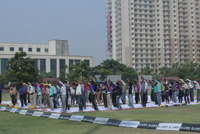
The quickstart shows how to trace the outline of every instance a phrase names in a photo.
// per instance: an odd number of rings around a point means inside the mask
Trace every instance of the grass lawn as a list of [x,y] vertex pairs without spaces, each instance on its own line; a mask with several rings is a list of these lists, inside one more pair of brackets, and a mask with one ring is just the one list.
[[[170,133],[174,134],[183,133],[192,133],[190,132],[164,131],[160,131],[156,130],[128,128],[109,126],[104,125],[94,124],[84,122],[80,122],[65,120],[58,120],[39,117],[34,117],[26,115],[22,115],[6,112],[0,112],[0,134],[28,134],[26,133],[33,134],[70,134],[74,133],[75,134],[105,134],[109,133],[112,134],[122,134],[122,133],[126,134],[133,133],[137,134],[142,133],[147,134],[166,134]],[[114,111],[105,111],[93,113],[88,113],[76,114],[79,115],[83,115],[97,117],[103,117],[112,119],[127,120],[147,122],[166,123],[187,123],[200,124],[200,118],[199,113],[200,105],[195,105],[191,106],[185,106],[162,108],[156,108],[136,109],[132,110]]]
[[[133,134],[131,133],[138,134],[169,134],[167,133],[176,134],[183,133],[183,132],[171,131],[162,131],[145,129],[141,129],[137,128],[138,129],[132,128],[127,128],[110,126],[80,122],[65,120],[58,120],[46,118],[29,116],[25,115],[21,115],[7,112],[0,112],[0,134],[109,134]],[[185,134],[190,134],[190,132],[184,132]]]

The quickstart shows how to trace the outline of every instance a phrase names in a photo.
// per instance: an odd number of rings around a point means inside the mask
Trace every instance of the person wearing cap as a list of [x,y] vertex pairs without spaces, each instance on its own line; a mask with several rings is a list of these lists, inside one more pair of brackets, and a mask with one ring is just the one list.
[[62,112],[65,113],[66,113],[66,86],[60,81],[59,80],[59,85],[57,85],[57,88],[59,88],[61,93],[62,109]]
[[23,101],[26,106],[27,106],[27,90],[26,83],[23,83]]
[[191,79],[186,79],[186,81],[188,81],[189,90],[190,94],[189,92],[190,96],[191,103],[192,102],[194,102],[194,91],[193,87],[194,87]]

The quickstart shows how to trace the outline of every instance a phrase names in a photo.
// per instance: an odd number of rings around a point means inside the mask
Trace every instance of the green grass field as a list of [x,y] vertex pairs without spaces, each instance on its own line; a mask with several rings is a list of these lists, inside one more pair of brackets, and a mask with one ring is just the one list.
[[[131,133],[138,134],[169,134],[167,133],[176,134],[183,133],[188,134],[192,132],[163,131],[135,128],[128,128],[118,127],[103,125],[88,123],[84,122],[80,122],[65,120],[58,120],[46,118],[39,117],[35,117],[6,112],[0,112],[0,134],[58,134],[104,134],[127,134]],[[183,123],[200,124],[200,117],[199,115],[200,105],[186,105],[188,106],[169,107],[153,108],[135,109],[131,110],[113,111],[101,111],[94,113],[78,113],[74,115],[80,115],[96,117],[101,117],[113,119],[124,120],[139,121],[144,122],[167,123]],[[3,100],[8,99],[6,100],[10,101],[9,94],[3,94]]]
[[[88,123],[84,122],[80,122],[65,120],[58,120],[39,117],[34,117],[25,115],[21,115],[7,112],[0,112],[0,134],[28,134],[26,133],[33,134],[70,134],[74,133],[75,134],[105,134],[109,133],[112,134],[120,134],[122,133],[127,134],[131,133],[158,134],[165,134],[170,133],[174,134],[183,133],[191,133],[189,132],[163,131],[144,129],[140,129],[117,127]],[[199,113],[200,105],[194,105],[192,106],[185,106],[162,108],[156,108],[136,109],[132,110],[114,111],[106,111],[94,113],[89,113],[75,114],[78,115],[83,115],[97,117],[103,117],[113,119],[125,120],[140,121],[146,122],[169,123],[186,123],[199,124],[200,122]]]

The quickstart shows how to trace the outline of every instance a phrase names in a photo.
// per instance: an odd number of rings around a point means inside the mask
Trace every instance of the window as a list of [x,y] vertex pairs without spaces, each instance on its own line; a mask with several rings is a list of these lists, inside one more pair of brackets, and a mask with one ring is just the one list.
[[19,47],[19,51],[23,51],[23,48],[21,47]]
[[0,47],[0,51],[4,51],[4,47]]
[[80,63],[81,60],[75,60],[75,64],[78,63]]
[[71,59],[69,59],[69,68],[72,64],[73,66],[73,60]]
[[36,48],[36,52],[40,52],[40,48]]
[[42,72],[46,72],[46,59],[40,59],[40,70],[41,74]]
[[10,47],[10,51],[14,51],[14,47]]
[[1,61],[1,74],[3,74],[6,69],[6,66],[8,59],[6,59],[2,58]]
[[63,75],[64,75],[65,78],[66,67],[65,66],[66,62],[65,64],[65,59],[61,59],[59,60],[60,64],[60,76]]
[[50,70],[53,74],[54,77],[57,77],[57,60],[55,59],[50,59]]
[[85,63],[89,66],[90,66],[90,60],[84,60]]
[[45,52],[48,52],[48,48],[45,48]]
[[34,65],[37,69],[38,67],[38,59],[34,59]]
[[28,48],[28,51],[31,52],[32,52],[32,48]]

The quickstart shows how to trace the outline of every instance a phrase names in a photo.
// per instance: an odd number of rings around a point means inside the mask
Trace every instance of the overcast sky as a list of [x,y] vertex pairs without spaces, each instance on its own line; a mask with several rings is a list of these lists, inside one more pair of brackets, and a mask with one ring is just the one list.
[[70,55],[74,55],[93,56],[96,65],[100,64],[104,60],[106,59],[106,29],[105,0],[0,0],[0,42],[23,43],[44,44],[48,44],[48,40],[54,39],[69,40],[69,49]]

